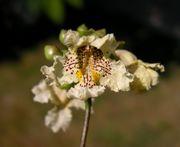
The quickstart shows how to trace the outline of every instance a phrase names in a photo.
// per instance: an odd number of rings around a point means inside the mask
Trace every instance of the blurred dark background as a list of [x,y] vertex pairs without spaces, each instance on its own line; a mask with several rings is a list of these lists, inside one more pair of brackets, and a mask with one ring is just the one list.
[[179,10],[180,2],[177,0],[168,1],[170,0],[134,0],[136,1],[128,0],[125,1],[119,0],[49,0],[1,0],[0,5],[0,9],[1,21],[0,25],[1,39],[1,51],[0,60],[18,59],[25,50],[41,41],[50,37],[57,37],[62,27],[67,29],[72,28],[74,29],[78,26],[83,23],[90,27],[97,28],[106,28],[109,33],[114,32],[118,39],[125,40],[126,42],[126,48],[135,52],[139,57],[148,61],[159,61],[163,63],[174,61],[180,62],[180,51],[179,47],[180,33],[180,8]]
[[40,81],[43,77],[39,70],[42,65],[53,64],[45,60],[43,49],[45,44],[59,44],[58,37],[61,29],[75,29],[80,25],[84,23],[91,28],[97,29],[106,28],[108,33],[114,33],[117,39],[126,41],[125,47],[137,55],[141,59],[147,62],[159,62],[165,65],[166,72],[160,75],[160,83],[149,91],[144,93],[125,92],[115,93],[108,92],[95,100],[94,107],[94,113],[91,120],[87,143],[87,147],[180,147],[180,114],[180,96],[179,92],[180,88],[180,19],[180,0],[113,0],[0,0],[0,69],[0,147],[75,147],[79,146],[84,113],[80,111],[73,111],[73,120],[71,125],[67,132],[60,132],[54,135],[51,130],[44,125],[44,117],[52,105],[42,105],[33,101],[32,87]]

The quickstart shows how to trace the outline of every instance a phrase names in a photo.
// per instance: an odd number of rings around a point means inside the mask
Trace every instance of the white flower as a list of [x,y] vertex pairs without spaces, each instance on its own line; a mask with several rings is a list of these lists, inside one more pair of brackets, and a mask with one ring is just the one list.
[[77,98],[85,100],[91,97],[97,97],[105,92],[105,87],[109,87],[112,90],[116,92],[121,91],[128,91],[130,88],[130,83],[133,79],[133,77],[126,69],[123,63],[119,61],[110,60],[109,56],[114,53],[116,48],[119,46],[119,42],[117,42],[113,34],[108,34],[102,37],[98,37],[98,35],[94,35],[80,36],[77,31],[68,30],[64,35],[64,44],[68,47],[68,51],[63,57],[57,56],[52,67],[43,66],[41,69],[42,72],[47,78],[48,83],[51,84],[55,83],[56,85],[73,84],[74,86],[67,90],[67,94],[69,98]]
[[158,83],[159,75],[157,71],[163,72],[164,70],[164,66],[158,63],[153,63],[153,64],[142,62],[144,61],[138,60],[136,56],[130,52],[126,50],[117,50],[115,53],[126,66],[130,73],[132,73],[134,76],[134,80],[131,84],[131,88],[135,90],[148,90],[152,87],[150,86],[154,86]]
[[[71,108],[81,109],[84,110],[85,108],[85,101],[89,98],[93,99],[99,96],[105,92],[106,87],[115,92],[124,91],[134,90],[138,89],[142,90],[149,90],[153,86],[157,84],[158,82],[159,75],[157,71],[159,70],[162,72],[164,71],[164,67],[158,63],[146,63],[140,60],[133,54],[125,50],[115,50],[123,44],[115,40],[114,34],[105,34],[104,30],[95,31],[93,28],[88,30],[85,26],[81,26],[82,28],[77,29],[78,31],[69,30],[65,31],[66,30],[61,31],[60,38],[61,42],[67,47],[67,52],[62,55],[58,53],[54,54],[50,53],[52,59],[53,57],[54,61],[53,66],[43,66],[40,71],[45,75],[46,79],[41,81],[39,84],[33,87],[32,91],[34,95],[34,101],[42,103],[46,103],[50,102],[55,105],[53,109],[49,110],[45,118],[45,125],[51,128],[53,132],[57,132],[61,130],[65,131],[68,127],[72,119],[72,112]],[[118,58],[119,56],[119,61],[115,58],[111,59],[115,54]]]
[[[74,46],[81,46],[75,49],[74,51],[75,47],[69,48],[67,49],[70,50],[66,53],[64,62],[63,67],[63,76],[59,79],[59,83],[63,85],[64,84],[69,83],[67,84],[75,83],[75,86],[71,88],[67,91],[69,97],[82,99],[86,99],[90,97],[97,97],[102,94],[105,90],[105,86],[109,87],[112,90],[116,92],[121,91],[127,91],[130,89],[129,86],[133,79],[133,77],[126,69],[123,63],[119,61],[114,61],[104,55],[105,52],[107,56],[107,54],[115,51],[119,43],[114,38],[113,34],[108,34],[101,38],[95,38],[95,41],[92,36],[84,36],[80,38]],[[80,45],[78,44],[79,40],[81,42]]]
[[54,84],[48,85],[45,80],[42,80],[38,85],[34,86],[32,90],[33,94],[35,94],[34,98],[34,102],[35,101],[42,103],[48,103],[50,100],[55,106],[52,110],[48,111],[48,112],[45,118],[45,125],[51,128],[53,132],[56,132],[61,129],[64,131],[66,130],[70,123],[72,118],[71,108],[81,109],[84,110],[85,108],[85,106],[84,101],[82,101],[78,99],[71,99],[67,97],[67,94],[66,90],[62,90],[55,85]]
[[72,118],[72,113],[71,108],[73,108],[85,110],[85,105],[84,101],[82,101],[78,99],[72,99],[63,107],[65,108],[59,109],[56,107],[48,111],[47,115],[45,117],[45,124],[46,126],[51,128],[52,131],[56,133],[57,132],[60,130],[66,131],[66,130],[69,126],[71,122]]

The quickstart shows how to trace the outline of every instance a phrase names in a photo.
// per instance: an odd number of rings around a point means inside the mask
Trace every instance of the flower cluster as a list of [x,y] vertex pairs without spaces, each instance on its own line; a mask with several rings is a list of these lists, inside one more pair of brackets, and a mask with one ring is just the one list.
[[146,63],[140,60],[132,53],[121,48],[125,42],[116,40],[114,34],[107,34],[104,29],[99,30],[89,29],[84,25],[82,25],[75,30],[62,30],[60,34],[60,40],[64,47],[62,51],[53,46],[45,46],[45,54],[46,58],[53,61],[53,66],[42,66],[41,71],[46,78],[33,88],[32,91],[35,95],[34,100],[41,103],[52,102],[56,107],[50,110],[45,118],[45,124],[50,127],[55,133],[60,129],[65,130],[68,126],[72,118],[71,109],[72,107],[85,109],[84,102],[89,98],[95,98],[103,94],[106,88],[108,88],[114,92],[134,90],[149,90],[153,86],[157,84],[159,75],[156,71],[164,72],[164,67],[158,63]]

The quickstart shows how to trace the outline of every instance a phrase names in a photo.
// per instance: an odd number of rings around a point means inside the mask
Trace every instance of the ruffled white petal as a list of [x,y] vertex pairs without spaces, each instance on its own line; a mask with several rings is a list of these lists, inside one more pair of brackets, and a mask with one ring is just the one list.
[[158,84],[159,80],[158,81],[159,77],[159,74],[155,71],[151,69],[147,69],[147,71],[149,74],[151,78],[151,85],[154,86]]
[[157,71],[163,72],[164,70],[164,66],[158,63],[146,63],[138,59],[137,58],[134,54],[126,50],[119,50],[115,51],[116,54],[119,58],[127,67],[130,73],[134,75],[134,79],[131,85],[131,88],[135,90],[148,90],[153,86],[157,84],[158,82],[159,75]]
[[64,74],[60,79],[59,77],[58,81],[61,85],[66,84],[77,83],[78,81],[77,77],[73,74],[67,73],[68,72],[64,73]]
[[77,99],[71,99],[67,105],[68,108],[73,108],[85,110],[85,104],[83,100]]
[[65,104],[68,100],[69,102],[69,97],[68,99],[66,90],[63,90],[59,88],[54,84],[55,85],[48,85],[45,80],[42,80],[40,83],[32,88],[32,92],[35,96],[34,97],[34,101],[41,103],[48,103],[50,100],[53,104],[58,105],[62,104],[60,103]]
[[145,67],[141,65],[139,65],[137,69],[134,73],[134,74],[136,78],[133,83],[134,84],[137,86],[133,88],[137,89],[144,89],[149,90],[151,87],[151,80],[152,80],[151,76]]
[[64,38],[64,45],[66,45],[68,47],[72,47],[76,45],[78,41],[80,36],[79,36],[78,32],[70,30],[69,30],[65,33]]
[[77,85],[73,88],[70,89],[67,94],[68,97],[76,98],[80,99],[85,100],[91,97],[92,98],[98,97],[99,96],[104,93],[104,89],[105,90],[104,86],[94,86],[91,88],[85,87],[81,87],[79,84]]
[[101,85],[109,87],[111,90],[116,92],[121,91],[129,91],[130,89],[130,82],[134,81],[133,80],[133,75],[127,72],[127,71],[123,63],[119,61],[115,62],[112,62],[112,67],[111,74],[106,76],[107,77],[103,77],[100,79],[100,83]]
[[45,124],[46,126],[51,128],[54,133],[59,132],[57,131],[61,130],[65,131],[69,126],[72,119],[72,114],[70,109],[69,108],[65,108],[61,110],[58,110],[55,108],[49,111],[48,112],[45,118]]
[[86,45],[90,45],[90,43],[94,41],[96,39],[95,35],[92,35],[88,36],[83,36],[79,39],[77,43],[77,47],[85,46]]
[[53,85],[54,84],[59,85],[59,82],[58,81],[62,75],[62,68],[63,70],[62,63],[63,61],[61,56],[55,56],[53,66],[49,67],[45,65],[41,67],[41,70],[42,74],[46,76],[46,80],[49,85]]
[[107,34],[107,35],[101,38],[98,38],[91,43],[91,45],[97,48],[97,49],[101,49],[101,51],[105,54],[103,55],[107,55],[114,54],[115,49],[119,46],[119,42],[117,42],[114,36],[114,34]]
[[52,96],[50,91],[49,88],[44,80],[42,80],[39,84],[33,87],[32,92],[35,96],[34,96],[33,100],[40,103],[48,103],[48,102],[51,98]]
[[54,68],[53,67],[49,67],[45,65],[43,66],[42,66],[40,70],[41,70],[42,74],[44,74],[46,77],[46,79],[49,84],[53,83],[55,78],[56,78],[53,72],[54,72]]
[[79,60],[76,58],[78,58],[76,52],[74,51],[70,51],[72,52],[67,52],[65,55],[65,60],[63,66],[64,66],[62,70],[61,68],[61,72],[63,76],[59,78],[58,79],[58,83],[59,81],[60,85],[66,84],[77,83],[78,81],[78,80],[75,74],[78,69],[77,67],[78,65]]
[[132,88],[136,90],[149,90],[151,87],[156,85],[157,83],[158,85],[158,80],[159,76],[158,72],[155,71],[157,70],[164,71],[164,67],[158,63],[159,64],[151,64],[145,63],[141,61],[137,61],[139,62],[135,65],[131,65],[131,68],[135,68],[135,69],[132,73],[134,74],[135,78],[132,84]]
[[147,68],[150,68],[157,71],[164,72],[165,70],[164,66],[159,63],[147,63],[140,60],[138,60],[138,64],[140,64]]

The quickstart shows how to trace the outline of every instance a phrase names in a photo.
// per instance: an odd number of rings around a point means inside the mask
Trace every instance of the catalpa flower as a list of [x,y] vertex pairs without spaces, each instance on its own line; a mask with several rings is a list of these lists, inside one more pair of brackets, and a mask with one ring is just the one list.
[[35,96],[34,97],[34,101],[41,103],[45,103],[52,102],[50,103],[54,104],[54,108],[48,111],[47,115],[45,117],[45,124],[46,126],[51,128],[53,132],[57,132],[57,131],[61,130],[65,131],[68,127],[70,124],[72,117],[71,107],[72,108],[80,109],[84,110],[85,108],[84,102],[78,99],[69,99],[66,95],[66,90],[63,90],[54,85],[49,86],[45,80],[43,80],[39,82],[39,84],[33,87],[32,92]]
[[[115,38],[113,34],[107,34],[102,37],[92,34],[84,36],[80,36],[79,32],[69,30],[64,33],[64,39],[63,43],[69,48],[62,58],[57,56],[53,59],[55,60],[54,65],[50,67],[44,66],[41,70],[46,77],[51,81],[53,76],[53,82],[56,82],[56,84],[61,86],[66,85],[73,85],[67,92],[68,97],[80,99],[85,100],[91,97],[97,97],[105,92],[105,87],[111,88],[110,89],[115,92],[122,91],[126,91],[130,90],[130,84],[133,80],[133,75],[127,71],[125,66],[122,61],[118,60],[118,61],[112,59],[109,57],[115,53],[115,49],[119,46],[119,42]],[[63,67],[62,72],[58,69],[55,68],[61,63]]]
[[137,57],[132,53],[126,50],[116,50],[115,52],[116,54],[119,58],[125,65],[129,72],[133,74],[134,75],[134,79],[132,83],[131,84],[131,89],[136,90],[148,90],[153,86],[157,85],[159,81],[159,75],[157,71],[164,72],[164,66],[158,63],[146,63],[141,60],[137,59]]
[[[60,34],[60,42],[64,45],[64,49],[58,50],[55,46],[47,45],[45,48],[45,57],[53,62],[52,66],[47,66],[45,65],[41,67],[41,72],[46,78],[33,88],[32,92],[35,94],[34,100],[41,103],[46,103],[51,102],[54,104],[54,108],[50,110],[45,118],[45,124],[55,132],[61,129],[64,130],[69,126],[72,117],[71,110],[72,107],[85,109],[85,103],[88,110],[87,117],[91,111],[91,100],[99,96],[104,93],[106,88],[108,88],[114,92],[134,90],[138,89],[149,90],[150,88],[158,83],[159,75],[157,71],[164,72],[164,67],[158,63],[146,63],[138,59],[135,55],[128,51],[121,49],[124,43],[116,40],[114,34],[106,34],[104,29],[99,30],[89,29],[83,25],[78,27],[77,31],[71,30],[62,30]],[[90,106],[89,108],[87,102]]]

